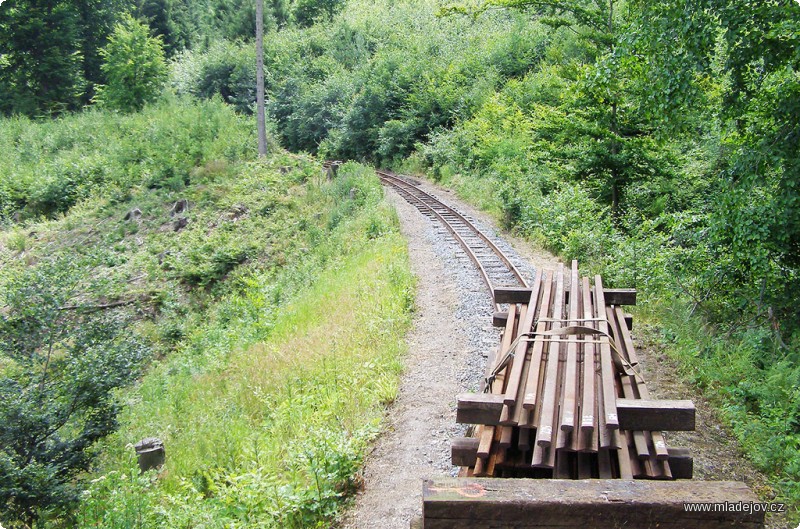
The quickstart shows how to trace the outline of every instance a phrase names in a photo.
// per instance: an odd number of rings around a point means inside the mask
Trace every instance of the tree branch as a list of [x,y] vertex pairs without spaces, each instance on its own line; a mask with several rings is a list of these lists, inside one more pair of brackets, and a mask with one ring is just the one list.
[[89,305],[71,305],[59,307],[59,311],[74,310],[81,310],[91,312],[113,308],[132,304],[140,300],[138,297],[126,300],[122,300],[105,304]]

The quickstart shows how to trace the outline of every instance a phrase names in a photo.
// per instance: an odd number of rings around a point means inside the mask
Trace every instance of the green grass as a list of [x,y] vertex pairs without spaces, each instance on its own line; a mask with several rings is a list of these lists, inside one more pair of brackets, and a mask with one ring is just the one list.
[[[87,490],[74,512],[40,513],[45,527],[311,527],[329,522],[358,485],[358,471],[369,441],[376,435],[385,406],[396,397],[404,340],[413,304],[413,284],[394,212],[384,203],[382,189],[372,169],[347,163],[333,182],[324,179],[319,161],[276,151],[263,160],[253,160],[251,150],[227,147],[251,141],[250,128],[226,106],[214,101],[193,105],[186,101],[164,103],[128,117],[96,111],[41,123],[18,119],[4,121],[0,144],[28,143],[2,166],[25,177],[18,182],[20,194],[49,186],[50,180],[34,178],[39,168],[53,168],[53,182],[60,182],[69,159],[91,158],[104,168],[101,186],[83,172],[71,182],[87,191],[46,214],[31,202],[5,201],[6,212],[21,206],[21,219],[0,232],[0,261],[7,276],[54,256],[72,256],[89,265],[74,297],[77,304],[95,305],[122,300],[135,301],[124,308],[135,320],[134,331],[154,349],[157,358],[137,387],[119,392],[120,429],[95,447],[97,468],[83,480]],[[167,463],[160,473],[138,474],[132,444],[149,435],[162,438],[167,448]],[[176,185],[151,185],[154,166],[171,167],[183,175]],[[189,211],[172,217],[170,208],[180,199],[188,200]],[[188,225],[176,231],[173,224],[178,216],[187,217]],[[9,374],[4,355],[0,355],[0,373]],[[124,219],[134,207],[142,213],[136,219]],[[7,189],[16,182],[7,175],[0,188]]]
[[219,101],[194,102],[189,100],[165,100],[138,113],[126,115],[92,110],[50,121],[35,121],[20,117],[0,120],[0,149],[5,154],[0,159],[0,218],[35,219],[39,217],[56,218],[80,202],[101,197],[116,203],[127,201],[139,188],[162,189],[176,192],[225,172],[236,162],[254,158],[254,126]]
[[797,481],[800,474],[800,436],[793,418],[800,407],[800,390],[797,383],[800,373],[795,354],[779,347],[769,329],[753,326],[740,328],[726,335],[691,313],[690,306],[684,302],[663,300],[640,311],[643,317],[656,324],[659,334],[652,337],[663,345],[666,352],[679,363],[681,377],[698,387],[709,399],[738,440],[743,451],[756,467],[768,476],[772,487],[757,491],[762,498],[785,502],[789,505],[789,519],[797,521],[800,492]]
[[[269,310],[268,285],[255,274],[246,288],[220,302],[206,325],[190,338],[188,346],[155,369],[129,398],[131,402],[119,432],[108,440],[103,474],[88,493],[79,515],[81,526],[99,524],[105,527],[171,527],[186,526],[235,527],[312,527],[332,518],[341,506],[341,499],[357,487],[357,473],[368,441],[377,433],[384,406],[395,398],[401,365],[402,337],[408,325],[413,290],[402,239],[393,231],[349,250],[342,258],[332,259],[294,300],[278,310],[264,339],[250,339],[252,319]],[[131,478],[135,471],[130,444],[146,436],[159,436],[165,443],[169,459],[159,477]],[[357,236],[369,222],[357,218],[337,236]],[[230,351],[224,359],[208,363],[208,352],[220,346]],[[229,319],[222,314],[243,310],[249,317]]]

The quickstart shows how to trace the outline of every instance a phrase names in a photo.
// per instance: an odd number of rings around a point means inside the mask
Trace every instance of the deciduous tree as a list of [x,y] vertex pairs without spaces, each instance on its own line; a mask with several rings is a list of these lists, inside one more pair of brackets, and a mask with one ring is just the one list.
[[167,69],[161,37],[151,37],[147,26],[127,15],[115,28],[106,46],[101,52],[104,59],[102,70],[106,77],[106,84],[98,87],[97,101],[103,105],[113,109],[128,111],[140,110],[145,104],[154,100],[160,93],[167,76]]

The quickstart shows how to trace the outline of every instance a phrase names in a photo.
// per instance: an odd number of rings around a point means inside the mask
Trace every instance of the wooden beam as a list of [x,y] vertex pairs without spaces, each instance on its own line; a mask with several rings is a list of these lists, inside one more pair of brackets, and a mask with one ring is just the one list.
[[500,415],[504,404],[504,394],[479,393],[468,393],[457,396],[457,415],[456,419],[458,423],[467,424],[474,424],[495,425],[499,424]]
[[502,312],[498,311],[493,313],[493,320],[492,322],[494,327],[504,328],[506,325],[508,317],[508,312]]
[[637,295],[636,289],[610,289],[606,288],[604,291],[604,296],[606,305],[636,305]]
[[493,410],[499,412],[502,408],[504,402],[502,395],[486,393],[464,393],[457,396],[457,405],[459,409],[470,409]]
[[660,400],[638,399],[617,399],[617,412],[621,429],[630,430],[657,431],[694,431],[696,421],[694,403],[690,400]]
[[480,441],[477,437],[458,437],[451,440],[451,457],[453,466],[462,466],[469,467],[474,466],[477,459],[477,454]]
[[[495,303],[527,303],[531,296],[531,289],[519,287],[499,287],[494,289],[494,297]],[[606,305],[636,305],[637,295],[636,289],[603,289]],[[567,292],[565,302],[569,303],[569,296]]]
[[669,456],[668,461],[671,472],[674,479],[693,479],[693,459],[688,448],[680,447],[670,447],[668,450]]
[[[616,403],[620,429],[635,431],[694,431],[696,422],[696,416],[694,404],[689,400],[667,400],[633,399],[617,398]],[[500,417],[503,405],[503,396],[488,394],[464,394],[458,396],[457,422],[464,424],[479,424],[495,426],[500,424]]]
[[732,527],[747,529],[763,529],[764,512],[728,512],[711,510],[707,512],[687,512],[685,504],[689,502],[750,504],[759,500],[744,483],[725,481],[689,481],[510,479],[442,478],[423,482],[423,526],[427,529],[460,529],[466,527],[486,527],[510,529],[529,529],[549,527],[564,529],[585,529],[589,527],[624,527],[674,529],[718,529]]

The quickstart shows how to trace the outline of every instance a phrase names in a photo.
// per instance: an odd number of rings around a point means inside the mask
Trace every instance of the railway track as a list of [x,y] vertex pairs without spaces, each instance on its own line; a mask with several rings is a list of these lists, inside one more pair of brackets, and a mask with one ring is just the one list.
[[[712,503],[754,503],[755,495],[743,483],[691,481],[694,463],[688,449],[667,446],[663,431],[689,431],[695,429],[695,413],[692,401],[652,399],[642,376],[631,333],[632,319],[621,307],[635,304],[635,290],[604,288],[601,276],[581,277],[575,260],[568,270],[538,271],[530,283],[497,245],[468,218],[425,191],[411,179],[379,169],[378,178],[426,216],[440,223],[451,233],[478,270],[497,307],[492,323],[503,328],[498,349],[489,355],[483,392],[458,395],[456,421],[469,426],[468,437],[453,438],[451,448],[452,463],[460,468],[459,477],[424,481],[422,526],[439,529],[493,526],[535,528],[556,526],[577,529],[617,526],[707,529],[735,526],[763,528],[763,512],[699,513],[686,511],[687,502],[701,498]],[[337,168],[330,165],[328,178]]]
[[[408,180],[388,171],[378,170],[376,172],[384,185],[389,186],[426,216],[441,223],[455,238],[478,270],[491,295],[500,287],[529,287],[528,283],[521,272],[493,242],[465,216]],[[500,310],[500,304],[493,300],[498,310]]]

